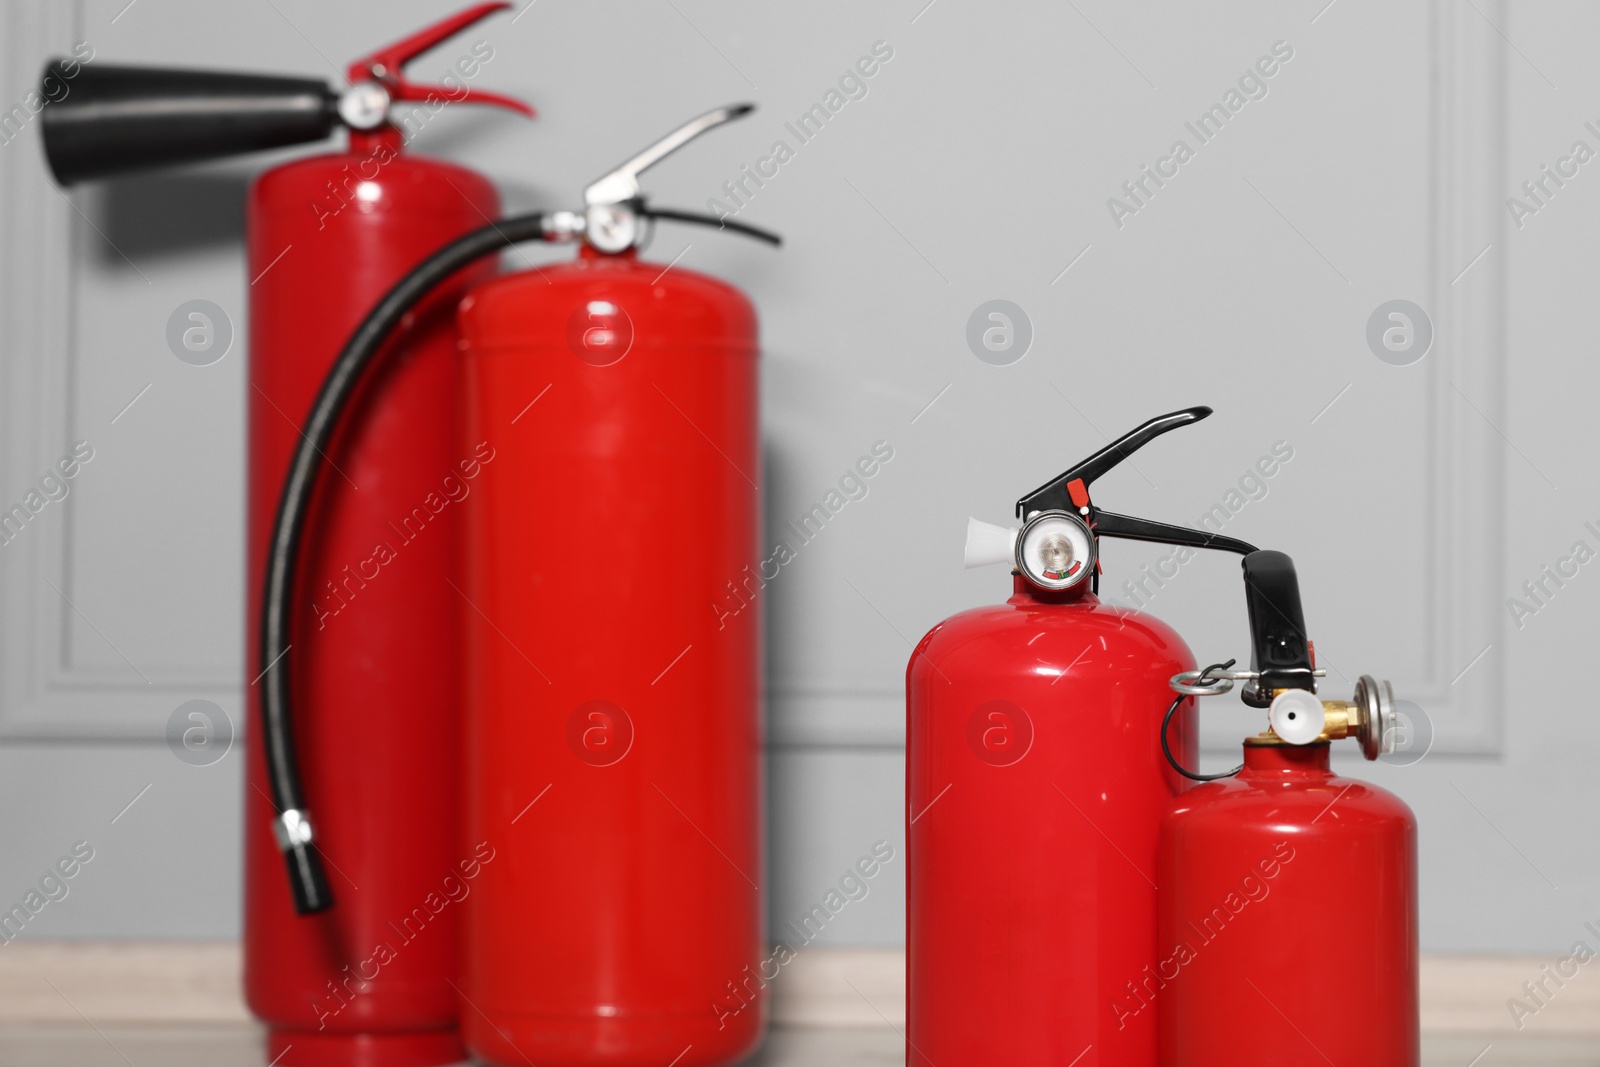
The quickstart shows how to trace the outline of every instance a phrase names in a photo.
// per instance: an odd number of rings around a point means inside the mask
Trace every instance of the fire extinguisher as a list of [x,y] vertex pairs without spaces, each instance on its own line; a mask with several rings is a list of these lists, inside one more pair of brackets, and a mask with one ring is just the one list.
[[[1181,554],[1205,548],[1249,554],[1253,546],[1228,537],[1108,512],[1091,502],[1092,483],[1155,437],[1208,416],[1210,408],[1196,407],[1152,419],[1016,502],[1020,529],[969,522],[966,566],[1007,563],[1013,566],[1013,595],[1004,604],[965,611],[935,626],[918,644],[907,669],[907,1062],[914,1067],[1062,1067],[1154,1067],[1158,1036],[1153,1013],[1120,1021],[1109,1006],[1124,979],[1148,964],[1156,952],[1157,842],[1160,819],[1183,781],[1161,756],[1162,719],[1171,675],[1193,669],[1192,655],[1179,635],[1153,616],[1104,604],[1097,598],[1099,538],[1109,536],[1177,545]],[[1185,700],[1171,723],[1175,747],[1188,761],[1195,749],[1192,700]]]
[[[503,218],[449,243],[418,265],[372,308],[332,365],[296,444],[271,537],[262,608],[262,657],[267,681],[280,675],[304,589],[299,580],[310,502],[338,477],[323,457],[333,440],[386,413],[360,405],[364,382],[386,363],[392,335],[461,271],[519,241],[579,242],[577,260],[479,284],[460,304],[468,431],[459,475],[474,484],[463,500],[465,690],[459,704],[466,727],[466,838],[461,1026],[470,1051],[491,1064],[718,1064],[732,1062],[759,1041],[764,1016],[759,988],[746,983],[761,954],[759,611],[743,611],[725,626],[713,607],[758,549],[757,319],[738,290],[675,264],[643,264],[635,251],[658,219],[708,225],[779,243],[776,236],[738,221],[648,205],[638,175],[702,133],[753,110],[747,105],[714,110],[675,131],[586,188],[584,209]],[[293,722],[296,691],[277,683],[265,691],[267,724]],[[317,851],[290,851],[291,879],[315,883]],[[282,734],[271,758],[293,768],[296,746]],[[323,809],[355,802],[345,789],[329,788]]]
[[[464,1055],[457,1029],[458,889],[475,858],[460,840],[459,729],[449,713],[459,694],[459,622],[460,463],[454,303],[492,264],[475,264],[432,293],[363,388],[360,421],[319,446],[339,476],[317,496],[315,529],[299,549],[296,616],[275,618],[287,637],[269,656],[261,651],[263,582],[285,547],[269,543],[292,452],[310,433],[314,397],[342,344],[370,306],[430,252],[500,214],[492,183],[472,170],[403,151],[415,128],[452,103],[488,103],[532,115],[525,103],[467,86],[487,59],[482,44],[462,56],[445,86],[418,85],[404,77],[405,64],[509,3],[483,2],[352,63],[342,92],[309,79],[94,65],[76,70],[73,94],[46,110],[42,130],[51,169],[62,184],[321,139],[343,125],[350,133],[346,150],[275,166],[252,183],[247,212],[250,293],[248,562],[250,577],[249,697],[262,693],[262,714],[249,715],[245,842],[245,992],[252,1010],[269,1024],[267,1057],[283,1067],[325,1064],[424,1065],[454,1062]],[[345,904],[326,915],[333,898],[329,867]],[[306,797],[320,801],[314,835]]]
[[1324,701],[1315,696],[1317,676],[1293,562],[1281,552],[1260,551],[1243,559],[1252,641],[1252,670],[1232,673],[1232,661],[1170,679],[1177,703],[1226,692],[1241,679],[1245,704],[1268,710],[1268,730],[1244,741],[1244,764],[1225,774],[1201,775],[1173,762],[1183,775],[1206,781],[1170,803],[1160,829],[1157,954],[1115,994],[1122,1018],[1152,1013],[1159,1019],[1161,1067],[1266,1067],[1287,1063],[1381,1064],[1385,1067],[1415,1067],[1420,1061],[1415,817],[1405,803],[1384,789],[1331,772],[1332,741],[1354,738],[1369,761],[1392,749],[1396,716],[1390,683],[1361,675],[1350,701]]
[[491,1064],[724,1064],[738,1059],[760,1040],[764,1016],[759,987],[744,985],[762,957],[759,610],[726,618],[713,607],[759,551],[758,321],[747,297],[728,284],[677,265],[643,263],[635,251],[646,231],[638,174],[670,151],[748,109],[732,107],[704,115],[587,187],[585,216],[554,216],[550,236],[581,240],[576,259],[479,284],[461,303],[460,322],[472,438],[495,450],[468,505],[467,760],[469,838],[493,843],[499,855],[468,902],[463,994],[482,1010],[462,1017],[468,1048]]

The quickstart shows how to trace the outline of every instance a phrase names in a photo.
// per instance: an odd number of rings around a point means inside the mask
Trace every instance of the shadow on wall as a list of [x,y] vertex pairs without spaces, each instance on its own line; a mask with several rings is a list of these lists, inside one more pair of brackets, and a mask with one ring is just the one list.
[[[773,773],[767,761],[767,753],[763,753],[764,769],[763,777],[766,850],[761,884],[769,886],[765,903],[768,914],[764,917],[767,929],[776,929],[784,919],[774,913],[779,906],[780,894],[769,887],[778,865],[774,858],[785,845],[782,829],[778,824],[781,819],[780,803],[782,798],[775,794]],[[762,469],[756,479],[761,487],[760,497],[762,510],[760,544],[765,547],[770,541],[770,532],[785,521],[777,514],[781,507],[778,503],[785,495],[784,490],[792,479],[780,452],[769,439],[763,439],[761,445]],[[769,750],[772,731],[770,694],[774,677],[773,648],[785,648],[785,642],[777,635],[779,627],[769,601],[762,634],[763,736],[767,739]]]
[[136,263],[242,245],[245,229],[245,202],[251,175],[240,173],[209,173],[157,172],[89,186],[92,208],[87,212],[109,240],[93,242],[90,247],[100,266],[125,267],[124,255]]
[[[776,679],[790,675],[793,666],[783,652],[793,646],[788,636],[802,626],[792,599],[784,596],[785,575],[780,572],[776,579],[757,591],[764,610],[763,658],[766,692],[770,694]],[[762,511],[759,556],[750,562],[753,570],[770,554],[778,536],[789,517],[784,512],[784,502],[794,497],[794,467],[769,439],[762,442],[763,468],[758,478]]]

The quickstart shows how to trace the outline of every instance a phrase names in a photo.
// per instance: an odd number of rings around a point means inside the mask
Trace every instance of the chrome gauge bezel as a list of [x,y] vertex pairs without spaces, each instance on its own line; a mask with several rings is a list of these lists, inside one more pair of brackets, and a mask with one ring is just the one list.
[[[1018,570],[1030,583],[1043,590],[1058,592],[1077,588],[1090,578],[1097,568],[1097,544],[1093,532],[1080,516],[1063,510],[1047,510],[1030,515],[1015,539],[1015,564]],[[1057,539],[1066,541],[1071,550],[1070,565],[1065,571],[1053,571],[1048,568],[1045,556],[1045,546]]]

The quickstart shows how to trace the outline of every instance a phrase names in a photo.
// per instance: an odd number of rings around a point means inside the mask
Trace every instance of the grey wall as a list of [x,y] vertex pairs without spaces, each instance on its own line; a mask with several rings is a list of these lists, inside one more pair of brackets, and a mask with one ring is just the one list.
[[[1211,421],[1158,444],[1100,486],[1099,502],[1118,510],[1192,524],[1216,504],[1237,504],[1227,532],[1295,553],[1330,691],[1341,696],[1362,672],[1391,677],[1433,731],[1433,750],[1413,765],[1351,767],[1403,794],[1422,822],[1423,944],[1430,950],[1557,950],[1600,913],[1600,862],[1580,828],[1600,802],[1583,674],[1600,602],[1585,565],[1534,614],[1515,621],[1505,601],[1581,539],[1600,550],[1600,487],[1586,420],[1594,392],[1592,300],[1600,180],[1581,172],[1518,228],[1504,200],[1581,138],[1599,150],[1600,82],[1585,60],[1600,14],[1577,4],[1334,2],[1122,5],[904,0],[874,5],[544,0],[468,33],[413,68],[425,78],[483,39],[496,50],[479,83],[537,103],[536,124],[484,109],[449,108],[415,143],[494,175],[512,208],[575,206],[581,185],[688,116],[729,100],[758,100],[760,112],[664,164],[647,182],[659,203],[698,208],[783,139],[794,154],[739,213],[791,238],[781,252],[708,232],[664,228],[650,254],[738,281],[762,309],[765,349],[765,497],[772,527],[807,510],[874,441],[890,442],[895,458],[770,587],[771,917],[798,916],[876,839],[901,840],[902,667],[918,636],[950,612],[1005,596],[1007,576],[958,566],[966,515],[1003,522],[1018,495],[1150,415],[1201,402],[1218,409]],[[203,697],[240,716],[243,345],[205,369],[175,360],[162,336],[171,310],[190,298],[214,300],[244,330],[239,201],[254,162],[60,197],[43,178],[35,120],[0,148],[1,502],[9,506],[77,439],[97,450],[71,490],[0,551],[0,902],[16,898],[77,839],[97,854],[28,936],[227,937],[237,930],[239,750],[206,768],[180,763],[161,740],[174,707]],[[87,39],[99,60],[270,69],[320,75],[446,11],[450,5],[171,0],[15,0],[0,13],[0,100],[20,103],[44,55]],[[1246,654],[1242,596],[1227,560],[1188,564],[1150,603],[1208,660]],[[1425,358],[1404,367],[1380,361],[1365,338],[1373,310],[1398,297],[1423,306],[1437,334]],[[980,361],[965,338],[973,310],[998,297],[1024,309],[1032,347],[1006,367]],[[844,943],[897,944],[903,869],[896,866],[825,935]],[[807,144],[786,129],[880,41],[894,54]],[[1208,144],[1186,129],[1276,44],[1289,58]],[[1137,212],[1115,219],[1107,201],[1183,139],[1197,151]],[[1222,700],[1207,708],[1209,761],[1220,764],[1254,718]],[[1249,500],[1229,493],[1281,441],[1294,453]],[[1108,545],[1107,592],[1161,553]]]

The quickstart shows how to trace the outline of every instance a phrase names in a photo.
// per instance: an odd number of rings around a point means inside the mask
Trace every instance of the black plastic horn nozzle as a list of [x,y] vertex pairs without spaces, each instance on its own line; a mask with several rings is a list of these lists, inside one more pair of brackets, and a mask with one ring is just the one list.
[[100,65],[78,65],[74,74],[68,74],[69,61],[57,59],[48,64],[42,77],[71,85],[70,94],[45,106],[40,119],[46,159],[58,184],[66,185],[172,164],[207,160],[324,139],[339,125],[336,94],[320,80],[276,76]]

